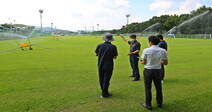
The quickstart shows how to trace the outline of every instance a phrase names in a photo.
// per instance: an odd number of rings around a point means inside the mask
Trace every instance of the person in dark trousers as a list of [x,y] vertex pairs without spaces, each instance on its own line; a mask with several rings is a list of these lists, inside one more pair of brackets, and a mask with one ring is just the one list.
[[148,48],[144,49],[142,55],[142,59],[141,63],[145,65],[144,68],[143,74],[144,74],[145,95],[146,99],[145,97],[146,100],[143,104],[142,102],[142,106],[150,110],[152,110],[153,109],[151,103],[152,97],[151,86],[153,80],[156,90],[156,99],[158,107],[161,108],[162,106],[163,101],[162,86],[161,82],[160,75],[161,64],[166,65],[168,64],[168,59],[166,50],[162,49],[163,48],[158,47],[158,45],[160,41],[156,36],[151,36],[147,39],[149,40],[149,44],[150,48]]
[[[159,47],[165,49],[167,51],[168,46],[165,40],[164,40],[162,35],[157,35],[157,36],[160,40]],[[161,66],[161,70],[160,74],[161,78],[161,83],[163,83],[165,75],[165,69],[163,63]]]
[[134,77],[135,79],[131,81],[138,81],[140,80],[139,67],[138,69],[139,54],[141,45],[140,44],[136,39],[136,35],[132,34],[131,36],[130,34],[130,41],[129,41],[122,35],[120,35],[121,38],[130,45],[130,53],[129,51],[128,56],[130,56],[130,62],[132,70],[132,75],[129,77]]
[[102,92],[101,98],[107,98],[112,96],[113,95],[109,93],[108,90],[110,83],[110,79],[111,79],[114,67],[114,63],[113,60],[117,58],[118,55],[117,48],[115,45],[111,44],[112,41],[114,41],[114,39],[112,35],[108,33],[107,35],[102,38],[105,42],[106,43],[99,44],[96,49],[95,52],[98,57],[98,65],[99,79],[100,85]]

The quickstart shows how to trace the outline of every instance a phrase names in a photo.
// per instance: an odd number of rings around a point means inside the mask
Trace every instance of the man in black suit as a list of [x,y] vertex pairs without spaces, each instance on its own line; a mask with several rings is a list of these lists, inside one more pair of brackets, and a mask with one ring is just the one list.
[[114,41],[114,39],[112,35],[108,33],[107,35],[102,38],[105,42],[101,44],[98,45],[95,51],[96,55],[97,57],[98,55],[98,63],[99,79],[100,85],[102,92],[101,98],[107,98],[113,96],[108,91],[109,86],[111,77],[112,77],[113,70],[114,68],[114,64],[113,59],[116,59],[118,55],[117,48],[115,45],[111,44],[112,41]]

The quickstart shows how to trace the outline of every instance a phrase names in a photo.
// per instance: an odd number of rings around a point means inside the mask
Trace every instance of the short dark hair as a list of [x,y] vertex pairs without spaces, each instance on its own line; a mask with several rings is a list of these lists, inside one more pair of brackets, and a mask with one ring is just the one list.
[[148,39],[150,43],[151,41],[154,45],[158,45],[160,42],[159,38],[155,36],[150,36]]
[[163,40],[163,35],[157,35],[158,38]]
[[134,34],[131,34],[130,36],[131,38],[135,38],[138,37]]

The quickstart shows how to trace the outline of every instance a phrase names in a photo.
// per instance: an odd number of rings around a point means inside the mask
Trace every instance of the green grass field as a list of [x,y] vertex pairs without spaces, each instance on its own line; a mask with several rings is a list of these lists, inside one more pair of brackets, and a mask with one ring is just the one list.
[[[59,41],[54,41],[49,37],[32,38],[31,41],[36,46],[33,46],[34,50],[30,51],[27,47],[25,51],[17,50],[6,52],[0,52],[0,112],[23,112],[27,111],[34,112],[143,112],[148,110],[144,109],[140,104],[144,99],[144,88],[143,79],[138,82],[132,82],[128,76],[131,75],[131,70],[127,54],[129,50],[129,46],[125,43],[119,37],[115,37],[116,41],[112,42],[117,46],[119,52],[119,56],[117,60],[115,60],[115,68],[113,76],[111,80],[110,91],[114,96],[108,99],[101,99],[100,96],[101,92],[99,87],[97,69],[97,58],[94,53],[97,44],[102,43],[102,39],[90,36],[69,36],[65,37],[60,37]],[[168,54],[169,58],[169,64],[166,68],[166,78],[163,84],[164,103],[164,107],[160,109],[156,107],[155,94],[154,86],[152,89],[153,93],[153,105],[154,111],[163,112],[212,112],[212,40],[188,39],[166,39],[169,46]],[[12,49],[18,47],[16,40],[7,40],[3,41],[0,41],[0,51]],[[139,38],[139,40],[142,45],[142,49],[147,48],[147,38]],[[143,67],[140,63],[140,72],[142,76]],[[17,41],[22,42],[26,42],[26,39],[18,40]]]

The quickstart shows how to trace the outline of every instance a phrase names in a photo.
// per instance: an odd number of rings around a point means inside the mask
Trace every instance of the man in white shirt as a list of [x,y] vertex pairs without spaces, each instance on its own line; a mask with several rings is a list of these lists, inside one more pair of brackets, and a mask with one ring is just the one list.
[[149,44],[150,48],[148,48],[144,49],[142,55],[142,59],[141,63],[145,65],[144,67],[144,71],[143,72],[144,76],[145,92],[146,100],[143,104],[142,102],[142,106],[150,110],[152,110],[153,109],[151,103],[152,97],[151,88],[151,84],[153,80],[156,90],[156,99],[158,107],[162,107],[163,98],[162,91],[162,87],[161,83],[160,74],[161,64],[166,65],[168,64],[168,59],[166,50],[162,49],[163,48],[158,47],[158,45],[160,41],[158,37],[154,36],[151,36],[147,39],[149,40]]

